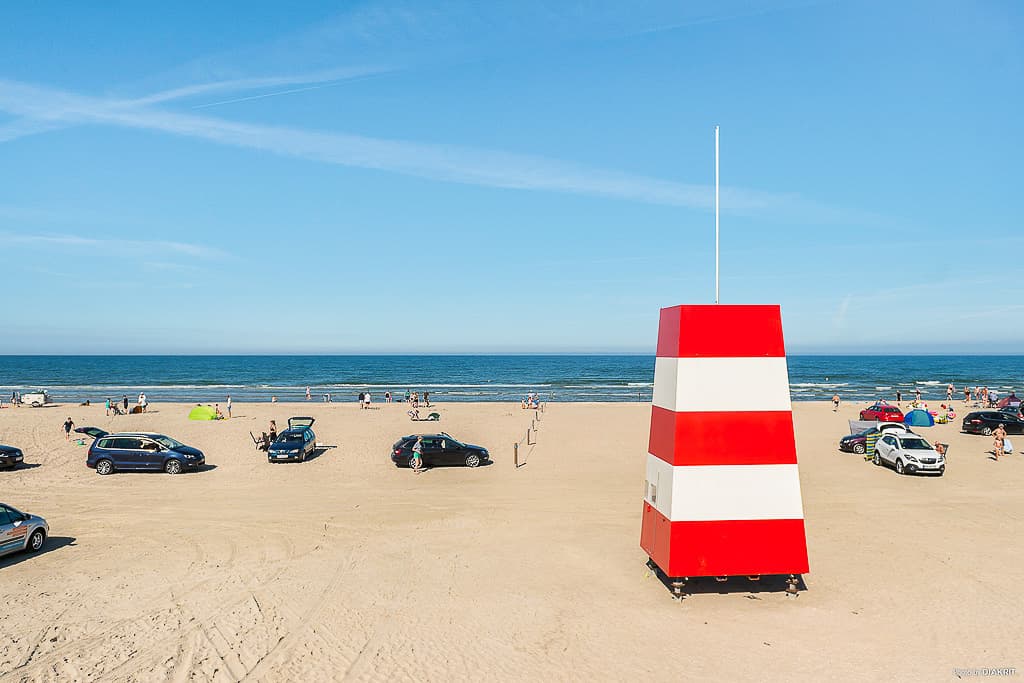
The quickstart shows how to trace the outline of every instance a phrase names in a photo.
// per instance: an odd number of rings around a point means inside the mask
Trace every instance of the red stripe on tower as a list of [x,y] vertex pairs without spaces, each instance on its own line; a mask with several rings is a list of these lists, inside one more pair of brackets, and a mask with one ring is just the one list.
[[710,305],[662,308],[659,329],[641,545],[655,563],[670,577],[799,574],[809,571],[780,308],[776,306],[738,306]]

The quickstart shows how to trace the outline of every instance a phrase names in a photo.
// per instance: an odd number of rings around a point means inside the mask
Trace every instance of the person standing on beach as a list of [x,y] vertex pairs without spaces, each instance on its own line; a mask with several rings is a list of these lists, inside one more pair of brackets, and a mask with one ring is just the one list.
[[69,416],[63,425],[64,430],[66,435],[66,441],[70,441],[70,433],[75,425],[71,417]]
[[424,401],[426,407],[429,408],[431,407],[429,396],[429,392],[428,391],[424,391],[423,393]]
[[307,401],[311,400],[311,390],[309,386],[307,386],[305,392],[306,399]]
[[840,398],[838,394],[834,394],[832,398],[833,408],[833,412],[837,412],[840,404]]
[[227,417],[229,420],[232,416],[232,400],[231,395],[228,395],[226,403]]
[[947,387],[947,401],[951,401],[953,396],[954,391],[954,387],[952,383],[950,383]]
[[964,391],[964,401],[965,405],[969,401],[970,397],[970,390],[969,386],[965,384]]
[[368,392],[364,392],[364,409],[371,409],[371,394]]
[[110,414],[111,404],[111,400],[108,398],[106,398],[105,403],[105,412],[108,417]]
[[276,440],[278,435],[277,430],[276,421],[271,419],[269,426],[269,437],[272,442]]
[[994,448],[995,459],[998,461],[999,458],[1004,455],[1004,449],[1006,434],[1006,432],[1004,424],[1000,424],[992,433],[994,440],[993,444]]
[[386,403],[391,403],[392,401],[392,397],[390,391],[386,391],[384,395],[385,404]]
[[410,390],[406,389],[404,401],[407,403],[411,402],[410,401],[410,396],[411,398]]
[[129,403],[127,395],[125,394],[122,399],[123,407],[123,408],[126,414],[128,411],[128,407]]
[[148,403],[146,395],[144,393],[140,393],[138,401],[140,412],[144,413],[147,411]]
[[901,407],[902,394],[900,390],[898,388],[896,391],[896,395],[897,405]]
[[415,443],[412,448],[412,457],[410,464],[415,474],[419,474],[422,470],[423,467],[422,462],[422,436],[418,436]]

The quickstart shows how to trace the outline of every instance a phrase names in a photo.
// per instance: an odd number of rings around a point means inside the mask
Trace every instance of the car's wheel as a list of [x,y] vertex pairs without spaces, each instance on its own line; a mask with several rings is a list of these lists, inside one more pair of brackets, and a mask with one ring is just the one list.
[[875,449],[873,456],[873,464],[877,466],[881,466],[882,464],[879,451]]
[[164,471],[168,474],[175,475],[180,474],[182,470],[182,466],[181,462],[175,459],[169,459],[165,464]]
[[27,550],[30,552],[37,552],[42,549],[45,542],[45,532],[41,529],[36,529],[30,536],[27,546]]
[[862,411],[859,416],[860,420],[864,421],[865,419],[866,421],[865,415]]
[[982,428],[981,433],[982,435],[987,436],[991,436],[991,435],[993,431],[991,427],[985,426],[987,427]]
[[897,458],[896,463],[896,470],[897,474],[901,475],[905,474],[904,464],[901,458]]
[[858,443],[853,446],[853,451],[855,454],[859,454],[863,455],[866,451],[866,444]]
[[465,463],[467,467],[476,468],[480,463],[480,457],[475,454],[471,454],[466,457]]
[[39,401],[35,401],[31,403],[31,407],[36,408],[41,407],[41,403],[37,402]]
[[97,474],[102,475],[108,475],[114,472],[114,468],[113,463],[109,460],[104,459],[97,462],[95,468]]

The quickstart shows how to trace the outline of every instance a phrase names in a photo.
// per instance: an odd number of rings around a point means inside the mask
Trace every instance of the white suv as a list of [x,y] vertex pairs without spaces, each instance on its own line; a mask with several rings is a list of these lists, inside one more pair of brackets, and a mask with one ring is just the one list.
[[898,474],[921,473],[929,472],[942,476],[945,468],[945,456],[939,453],[921,436],[911,433],[900,434],[896,433],[887,433],[876,442],[873,457],[874,465],[893,464]]

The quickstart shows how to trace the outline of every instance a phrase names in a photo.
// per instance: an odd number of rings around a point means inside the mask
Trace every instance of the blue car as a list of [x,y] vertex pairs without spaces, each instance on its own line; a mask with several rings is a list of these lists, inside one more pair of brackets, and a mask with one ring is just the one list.
[[106,433],[101,430],[95,430],[95,439],[88,451],[86,465],[101,475],[108,475],[116,471],[161,471],[171,474],[178,474],[186,470],[197,470],[205,464],[204,454],[199,450],[181,443],[166,435],[149,433]]
[[315,420],[311,417],[293,417],[288,420],[289,427],[278,435],[277,439],[270,444],[267,452],[268,462],[280,462],[295,461],[302,462],[316,450],[316,437],[311,427]]

